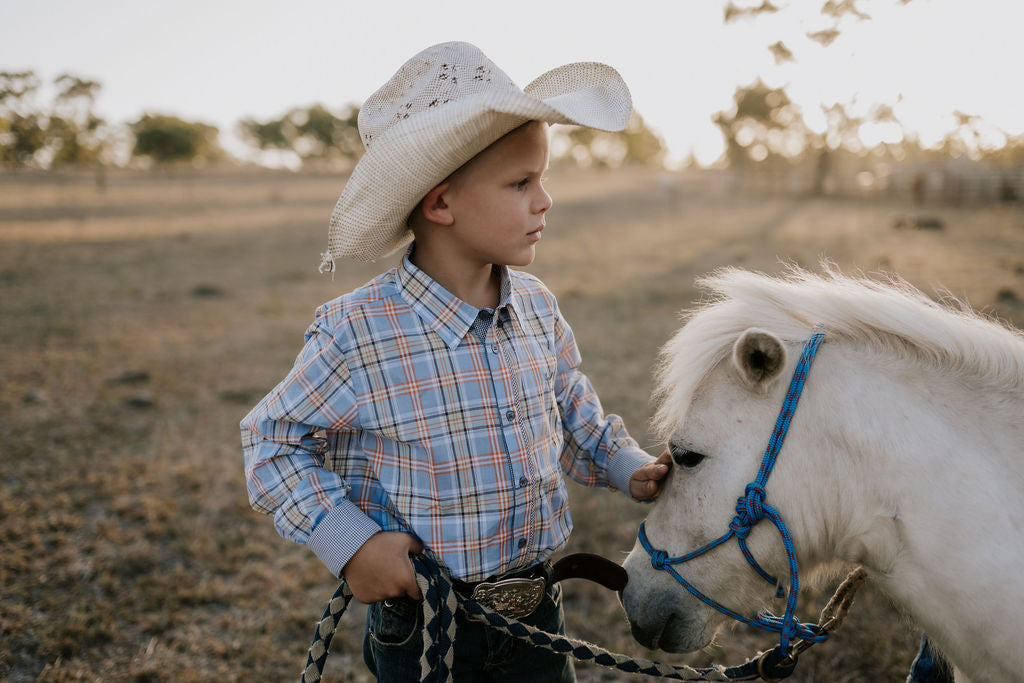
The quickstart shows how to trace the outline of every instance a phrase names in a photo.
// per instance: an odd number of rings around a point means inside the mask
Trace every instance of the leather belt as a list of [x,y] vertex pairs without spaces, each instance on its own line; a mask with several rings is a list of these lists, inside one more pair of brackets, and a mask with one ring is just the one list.
[[573,578],[581,578],[596,582],[613,591],[621,591],[626,585],[627,575],[622,567],[600,556],[588,553],[578,553],[564,557],[553,565],[548,562],[514,570],[477,582],[452,581],[457,592],[509,618],[520,619],[532,613],[539,606],[548,587],[562,580]]

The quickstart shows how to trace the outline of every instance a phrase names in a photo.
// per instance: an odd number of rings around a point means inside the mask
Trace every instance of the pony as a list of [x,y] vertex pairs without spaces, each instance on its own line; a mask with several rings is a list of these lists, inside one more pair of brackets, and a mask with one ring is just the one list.
[[[662,349],[656,375],[654,430],[667,444],[675,462],[660,495],[644,523],[648,539],[671,556],[682,556],[721,536],[736,513],[737,498],[756,474],[801,350],[818,325],[826,331],[774,469],[765,486],[766,498],[788,526],[801,574],[821,580],[857,563],[954,665],[976,683],[1024,681],[1024,333],[974,312],[955,299],[935,302],[902,280],[845,276],[827,262],[820,276],[793,266],[777,277],[727,267],[697,282],[712,296],[686,315],[685,324]],[[646,646],[672,652],[694,651],[708,645],[727,617],[691,596],[666,572],[657,570],[639,540],[624,562],[629,579],[620,597],[635,638]],[[750,616],[772,603],[777,588],[762,580],[732,541],[673,568],[694,588],[732,610]],[[745,540],[756,562],[788,589],[788,559],[773,525],[758,524]]]

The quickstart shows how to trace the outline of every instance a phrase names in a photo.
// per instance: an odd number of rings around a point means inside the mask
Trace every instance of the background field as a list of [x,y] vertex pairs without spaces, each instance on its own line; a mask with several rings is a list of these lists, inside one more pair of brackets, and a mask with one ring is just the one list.
[[[312,627],[336,584],[309,551],[278,538],[270,519],[251,511],[246,500],[237,423],[252,405],[288,371],[316,305],[358,285],[398,260],[343,264],[334,278],[316,273],[328,214],[343,180],[335,175],[235,171],[145,173],[109,172],[101,189],[92,174],[0,174],[0,678],[15,681],[291,680],[302,667]],[[575,330],[587,370],[609,411],[621,414],[652,455],[661,449],[645,431],[655,352],[678,325],[677,312],[698,300],[694,277],[727,263],[775,272],[786,259],[814,268],[823,255],[849,270],[896,272],[931,294],[938,286],[1018,326],[1024,325],[1024,209],[1003,206],[951,207],[854,200],[738,196],[703,176],[677,177],[649,171],[554,171],[549,185],[556,202],[533,271],[551,287]],[[793,681],[902,681],[919,637],[869,585],[835,641],[806,655]],[[617,559],[630,548],[644,509],[619,496],[570,485],[576,529],[567,552],[591,550]],[[616,650],[652,656],[633,643],[621,610],[607,593],[567,583],[568,631]],[[366,681],[359,654],[363,609],[347,616],[328,668],[328,680]],[[719,637],[720,645],[688,661],[734,663],[771,642],[770,637],[735,628]],[[901,218],[938,219],[941,230],[895,229]],[[628,679],[591,666],[579,667],[582,681]],[[807,618],[822,606],[823,595],[807,590]]]

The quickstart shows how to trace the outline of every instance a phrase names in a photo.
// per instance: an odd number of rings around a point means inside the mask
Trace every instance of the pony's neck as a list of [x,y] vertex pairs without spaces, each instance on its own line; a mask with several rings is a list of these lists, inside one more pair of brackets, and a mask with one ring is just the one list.
[[[1018,578],[1024,555],[1024,444],[1024,397],[985,389],[927,367],[856,352],[826,353],[829,370],[823,383],[828,400],[801,405],[802,417],[822,426],[816,448],[825,453],[818,475],[828,478],[832,502],[819,512],[824,528],[802,530],[810,540],[808,550],[820,560],[837,558],[863,564],[876,580],[961,667],[990,650],[996,643],[978,641],[979,633],[991,633],[988,623],[1017,623],[1014,613],[1024,601],[1024,587]],[[995,635],[1019,651],[1019,634]]]

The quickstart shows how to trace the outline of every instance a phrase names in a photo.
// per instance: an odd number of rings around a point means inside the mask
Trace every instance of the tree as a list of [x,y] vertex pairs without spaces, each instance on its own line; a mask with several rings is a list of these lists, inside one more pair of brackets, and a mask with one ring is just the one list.
[[733,97],[734,105],[730,110],[718,112],[712,119],[721,131],[726,145],[726,156],[731,166],[742,168],[749,167],[751,163],[763,161],[770,156],[789,158],[795,157],[804,149],[807,131],[800,112],[782,88],[771,88],[758,79],[751,85],[737,88]]
[[101,85],[96,81],[65,73],[57,77],[54,82],[59,90],[47,126],[48,145],[53,151],[53,164],[67,164],[94,163],[99,161],[106,144],[100,132],[105,122],[93,113],[93,106]]
[[641,116],[634,111],[625,130],[617,132],[609,132],[583,127],[571,127],[567,129],[556,129],[556,137],[553,145],[556,149],[563,148],[555,154],[556,160],[570,160],[579,165],[589,166],[612,167],[627,164],[658,166],[663,166],[666,150],[663,140],[649,128]]
[[40,86],[40,80],[31,70],[22,72],[0,72],[0,161],[21,165],[27,165],[46,144],[45,119],[35,108],[34,96]]
[[41,107],[34,98],[40,86],[40,79],[31,71],[0,73],[0,160],[20,166],[34,165],[44,167],[66,163],[99,162],[107,144],[103,120],[95,115],[92,108],[97,94],[102,87],[96,81],[65,73],[57,77],[53,83],[58,92],[49,107]]
[[321,104],[315,104],[307,107],[294,108],[279,118],[265,121],[246,119],[239,122],[239,132],[249,143],[262,150],[286,150],[294,152],[303,162],[333,160],[358,161],[364,150],[357,128],[359,109],[356,105],[349,105],[337,116]]
[[[823,0],[820,7],[820,14],[832,19],[831,26],[806,33],[808,39],[825,47],[829,46],[841,35],[840,26],[847,16],[851,16],[860,21],[870,20],[871,16],[857,7],[860,0]],[[762,0],[761,5],[739,5],[729,0],[724,11],[724,23],[733,23],[747,19],[755,20],[762,15],[779,13],[790,9],[789,5],[782,7],[776,6],[768,0]],[[791,51],[779,40],[767,46],[778,64],[795,59]],[[893,0],[902,5],[908,4],[913,0]],[[790,3],[803,8],[803,3]]]
[[39,79],[34,72],[30,71],[22,72],[0,72],[0,105],[4,110],[25,114],[24,108],[30,105],[30,100],[41,84]]
[[218,129],[214,126],[199,122],[190,122],[174,116],[158,114],[145,114],[137,121],[129,124],[136,139],[132,155],[136,157],[147,157],[156,163],[165,163],[177,161],[216,161],[226,157],[218,142]]

